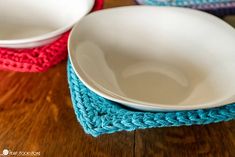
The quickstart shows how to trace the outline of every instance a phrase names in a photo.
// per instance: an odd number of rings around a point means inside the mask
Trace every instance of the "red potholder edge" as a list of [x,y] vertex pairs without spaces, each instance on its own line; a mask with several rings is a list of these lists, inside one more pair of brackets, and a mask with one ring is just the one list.
[[[18,49],[0,48],[0,69],[15,71],[22,72],[43,72],[47,70],[54,65],[58,64],[58,63],[67,58],[67,42],[69,34],[69,32],[66,32],[58,39],[54,42],[50,44],[40,47],[28,49]],[[104,0],[96,0],[95,5],[92,11],[94,11],[102,9]]]

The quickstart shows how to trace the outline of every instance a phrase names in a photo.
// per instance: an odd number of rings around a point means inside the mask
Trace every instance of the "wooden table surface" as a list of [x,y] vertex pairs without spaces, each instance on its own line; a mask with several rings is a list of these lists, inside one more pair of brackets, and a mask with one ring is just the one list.
[[[82,156],[86,157],[91,156],[113,157],[130,156],[147,157],[151,156],[162,157],[202,156],[215,157],[235,157],[235,121],[221,123],[202,126],[183,127],[173,128],[161,128],[133,131],[135,132],[121,132],[108,135],[103,135],[97,138],[86,135],[75,117],[70,98],[68,87],[66,72],[66,60],[60,64],[52,68],[48,71],[44,73],[23,73],[0,71],[0,154],[5,147],[12,151],[33,151],[40,152],[40,157],[70,157],[74,156],[78,157]],[[136,4],[131,0],[106,0],[105,8],[126,5],[131,5]]]

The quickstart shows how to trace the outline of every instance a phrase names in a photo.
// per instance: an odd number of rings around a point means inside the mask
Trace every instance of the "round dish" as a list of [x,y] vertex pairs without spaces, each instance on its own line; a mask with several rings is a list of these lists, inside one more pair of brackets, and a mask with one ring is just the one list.
[[0,38],[0,47],[15,48],[24,48],[35,47],[47,44],[55,40],[62,34],[70,29],[77,22],[89,12],[92,8],[94,4],[94,0],[39,0],[41,1],[24,0],[18,1],[20,0],[0,0]]
[[202,12],[184,8],[162,7],[155,7],[145,6],[141,7],[132,6],[105,10],[89,15],[80,21],[73,29],[69,39],[69,54],[72,65],[76,73],[83,83],[90,89],[96,93],[110,100],[138,109],[152,111],[163,111],[190,110],[216,107],[235,102],[235,75],[234,71],[235,65],[235,31],[232,27],[218,18]]

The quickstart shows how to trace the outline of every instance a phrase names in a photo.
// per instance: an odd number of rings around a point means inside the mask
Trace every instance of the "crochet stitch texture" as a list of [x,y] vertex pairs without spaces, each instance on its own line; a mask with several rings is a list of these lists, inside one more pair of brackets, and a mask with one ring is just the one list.
[[76,75],[69,61],[68,60],[67,71],[68,79],[71,96],[73,105],[77,119],[80,122],[86,133],[91,135],[95,137],[102,134],[113,133],[119,131],[132,131],[138,129],[161,127],[184,126],[197,125],[201,125],[220,122],[235,119],[235,104],[232,104],[216,108],[187,111],[167,112],[147,112],[139,111],[127,108],[117,103],[108,100],[96,94],[83,85],[82,83]]
[[48,45],[40,47],[28,49],[18,49],[0,48],[0,69],[16,71],[23,72],[42,72],[47,70],[47,69],[65,59],[66,59],[67,55],[67,41],[69,33],[68,32],[64,34],[64,35],[54,42]]
[[[52,43],[51,43],[47,45],[35,48],[27,49],[16,49],[4,48],[0,48],[0,69],[22,72],[43,72],[47,70],[51,67],[66,59],[67,57],[67,42],[69,34],[69,32],[66,32],[58,39]],[[95,3],[94,7],[92,11],[98,10],[102,8],[103,6],[103,0],[96,0]]]
[[232,0],[175,0],[171,1],[165,0],[164,1],[160,0],[136,0],[136,1],[138,4],[156,6],[171,6],[184,7],[196,9],[204,11],[219,17],[223,17],[229,15],[234,15],[235,13],[235,2]]
[[162,6],[181,6],[198,5],[211,4],[220,3],[231,2],[234,0],[136,0],[139,2],[145,4],[155,5]]

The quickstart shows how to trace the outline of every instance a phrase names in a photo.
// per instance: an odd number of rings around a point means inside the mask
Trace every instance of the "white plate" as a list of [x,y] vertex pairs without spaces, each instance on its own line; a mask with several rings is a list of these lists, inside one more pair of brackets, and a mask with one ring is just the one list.
[[94,4],[94,0],[37,0],[39,1],[31,0],[0,0],[0,47],[19,48],[23,48],[40,46],[48,43],[53,41],[59,37],[63,33],[67,31],[77,22],[89,12],[92,8]]
[[163,111],[186,110],[198,109],[216,107],[235,102],[235,30],[229,25],[218,18],[202,12],[189,9],[168,7],[133,6],[106,10],[91,14],[80,21],[78,25],[73,28],[69,41],[69,54],[71,62],[76,73],[83,83],[90,89],[96,93],[106,98],[137,109],[153,111]]

